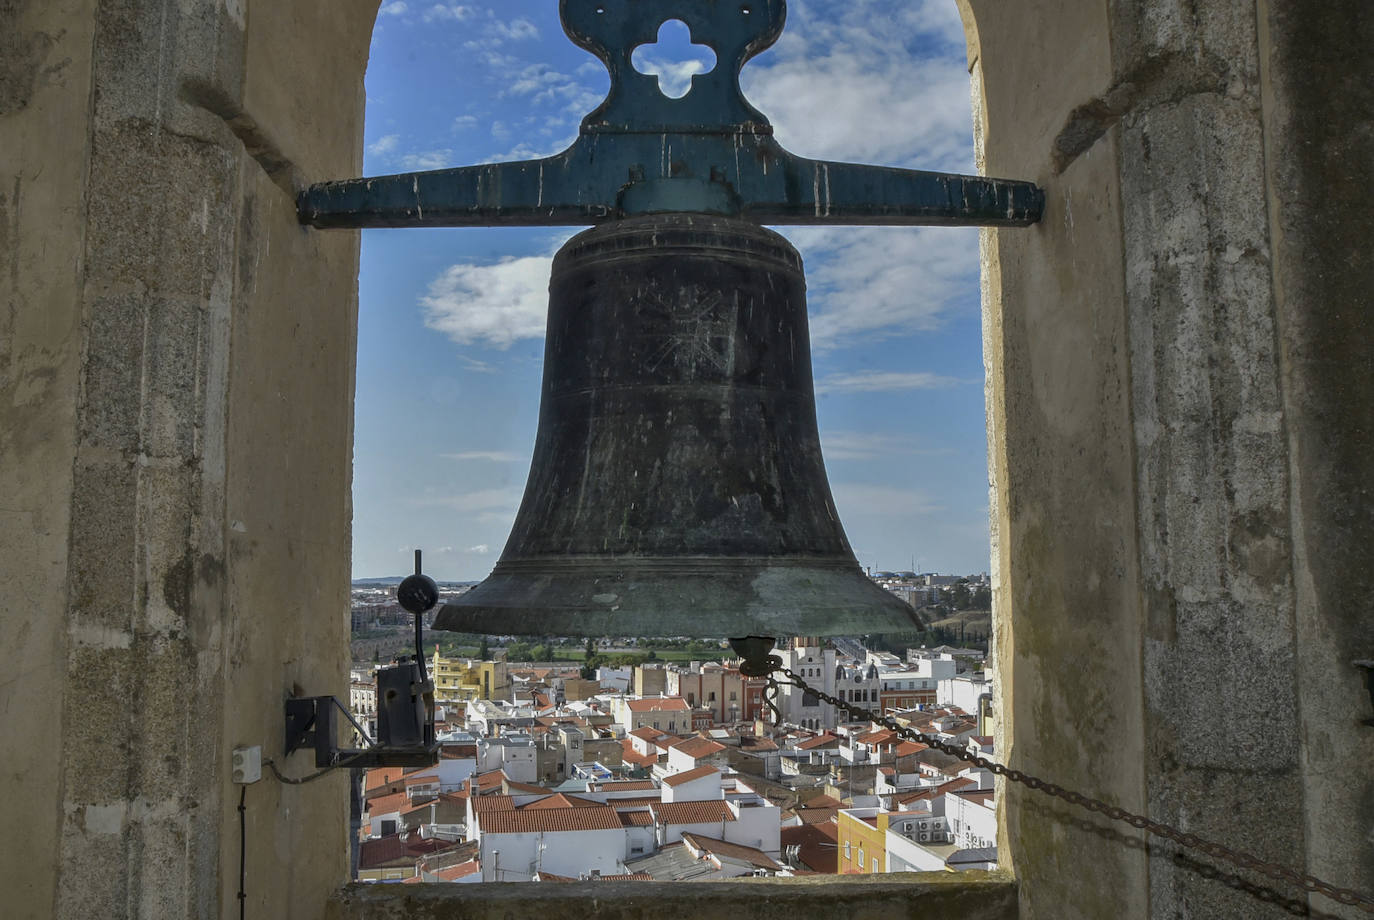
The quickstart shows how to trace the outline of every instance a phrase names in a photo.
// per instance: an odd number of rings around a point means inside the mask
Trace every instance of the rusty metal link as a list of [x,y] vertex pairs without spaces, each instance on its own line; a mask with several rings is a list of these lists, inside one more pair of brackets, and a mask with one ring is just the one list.
[[[891,716],[881,715],[812,687],[790,668],[779,667],[788,683],[849,714],[883,726],[900,736],[923,744],[1019,784],[1151,834],[1171,841],[1186,849],[1195,850],[1243,869],[1253,870],[1266,876],[1327,897],[1340,903],[1356,907],[1365,913],[1374,914],[1374,899],[1350,889],[1340,888],[1315,877],[1278,864],[1266,862],[1247,852],[1234,850],[1221,844],[1071,790],[1057,784],[989,760],[960,746],[900,724]],[[770,691],[782,685],[770,672],[768,676]],[[769,703],[780,722],[781,714],[776,705]]]

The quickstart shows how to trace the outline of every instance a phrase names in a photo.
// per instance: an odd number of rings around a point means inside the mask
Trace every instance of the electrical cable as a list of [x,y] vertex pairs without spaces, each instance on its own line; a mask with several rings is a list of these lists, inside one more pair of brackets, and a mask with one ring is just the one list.
[[246,913],[246,893],[245,889],[246,879],[246,795],[247,785],[243,784],[241,788],[240,799],[238,807],[239,816],[240,848],[239,885],[237,895],[239,906],[240,920],[244,920]]
[[280,782],[291,785],[300,785],[314,781],[336,770],[347,767],[363,758],[370,752],[364,751],[342,760],[338,763],[322,769],[314,773],[298,778],[286,777],[279,771],[274,761],[270,759],[263,762]]

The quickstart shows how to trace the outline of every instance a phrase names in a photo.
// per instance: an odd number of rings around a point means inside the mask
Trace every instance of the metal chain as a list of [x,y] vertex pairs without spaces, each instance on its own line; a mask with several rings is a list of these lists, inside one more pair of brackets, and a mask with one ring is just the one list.
[[[774,657],[778,670],[787,678],[785,682],[857,717],[879,724],[900,736],[923,744],[1031,789],[1060,799],[1072,805],[1123,823],[1241,868],[1255,871],[1275,880],[1286,882],[1310,892],[1321,894],[1342,904],[1354,906],[1367,913],[1374,914],[1374,899],[1350,889],[1337,887],[1318,878],[1275,863],[1266,862],[1247,852],[1235,850],[1213,841],[1065,788],[1057,784],[989,760],[961,746],[897,723],[895,719],[858,706],[810,686],[797,674]],[[776,695],[783,683],[770,672],[767,676],[769,694]],[[769,703],[774,712],[780,712],[775,704]]]

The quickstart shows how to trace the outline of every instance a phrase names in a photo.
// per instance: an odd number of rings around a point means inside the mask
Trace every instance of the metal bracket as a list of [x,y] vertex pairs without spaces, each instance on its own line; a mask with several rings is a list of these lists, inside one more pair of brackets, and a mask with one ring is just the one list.
[[[423,739],[417,743],[398,745],[374,744],[340,701],[332,696],[289,698],[285,702],[285,754],[289,755],[302,748],[313,746],[315,753],[315,766],[322,769],[338,767],[371,768],[385,766],[418,767],[430,766],[437,762],[439,745],[434,739],[433,724],[429,723]],[[341,712],[368,744],[365,748],[340,747],[337,743],[337,731],[340,726],[336,712]]]
[[[300,221],[318,228],[429,226],[533,226],[590,225],[640,214],[686,212],[734,216],[772,225],[953,225],[1026,226],[1039,220],[1044,206],[1044,192],[1027,182],[808,159],[791,154],[774,140],[768,119],[745,100],[738,84],[741,67],[779,39],[786,17],[786,0],[560,0],[560,17],[569,39],[603,60],[612,80],[607,99],[582,121],[579,137],[567,151],[544,159],[320,183],[303,191],[297,201]],[[630,61],[635,48],[654,41],[661,25],[672,18],[687,24],[694,41],[709,46],[718,56],[714,70],[693,76],[691,91],[678,100],[663,95],[655,77],[639,73]]]

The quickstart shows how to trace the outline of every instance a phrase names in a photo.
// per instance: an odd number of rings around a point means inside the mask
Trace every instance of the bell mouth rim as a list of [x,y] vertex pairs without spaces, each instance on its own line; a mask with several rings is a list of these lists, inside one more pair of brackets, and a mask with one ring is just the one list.
[[621,635],[674,635],[725,638],[747,634],[778,637],[856,635],[922,631],[924,626],[914,608],[867,578],[857,563],[825,560],[818,566],[796,558],[752,557],[716,557],[708,568],[689,558],[674,559],[658,573],[623,566],[624,557],[617,557],[617,567],[578,565],[536,568],[495,570],[485,581],[440,608],[433,629],[486,634],[588,636]]
[[620,573],[651,574],[657,573],[682,574],[705,571],[724,573],[737,572],[744,568],[825,569],[862,574],[862,570],[855,559],[830,555],[795,555],[785,556],[763,555],[690,555],[668,556],[589,554],[570,554],[554,557],[503,558],[495,565],[489,578],[510,575],[587,573],[601,568],[606,572],[599,577],[614,577]]

